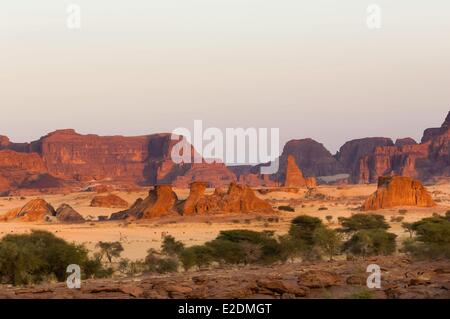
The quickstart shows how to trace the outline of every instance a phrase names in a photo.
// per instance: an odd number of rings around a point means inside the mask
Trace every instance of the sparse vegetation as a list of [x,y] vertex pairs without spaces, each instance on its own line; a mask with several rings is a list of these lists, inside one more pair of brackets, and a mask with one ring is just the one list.
[[279,206],[278,209],[278,210],[290,212],[295,212],[295,209],[292,207],[288,205],[281,205],[283,206]]
[[[436,217],[425,218],[414,223],[408,225],[410,232],[412,238],[405,240],[403,244],[403,251],[411,255],[416,258],[421,259],[450,258],[450,219],[447,213],[445,217]],[[411,234],[415,234],[414,238]]]
[[119,258],[124,249],[121,243],[119,242],[104,242],[100,241],[96,246],[100,250],[99,255],[100,260],[103,260],[105,256],[110,264],[111,263],[112,263],[113,258]]
[[88,251],[84,246],[72,244],[46,231],[41,231],[33,230],[31,234],[13,235],[7,235],[0,242],[0,281],[3,283],[18,285],[37,283],[46,280],[53,280],[62,281],[66,280],[67,275],[66,271],[69,264],[76,264],[80,266],[83,278],[100,277],[105,277],[111,275],[112,270],[108,268],[103,268],[100,260],[96,258],[92,259],[88,256]]

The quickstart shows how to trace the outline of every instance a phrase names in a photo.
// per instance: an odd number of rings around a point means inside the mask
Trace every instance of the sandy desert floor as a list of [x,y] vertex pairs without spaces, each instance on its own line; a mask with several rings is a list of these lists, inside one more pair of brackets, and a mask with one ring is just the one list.
[[[0,237],[9,234],[27,233],[34,229],[43,229],[51,232],[69,241],[85,244],[88,249],[94,251],[96,243],[100,241],[120,241],[124,247],[123,258],[138,259],[144,258],[149,248],[160,248],[163,235],[168,233],[189,246],[203,243],[216,237],[221,230],[240,229],[249,229],[258,231],[271,230],[278,234],[283,234],[287,232],[291,219],[299,215],[305,214],[322,218],[327,224],[326,215],[334,216],[329,226],[338,228],[337,217],[347,217],[358,211],[361,204],[367,196],[376,190],[376,185],[349,185],[347,186],[318,186],[317,191],[326,197],[322,199],[311,199],[305,198],[306,190],[301,190],[297,193],[279,192],[271,192],[267,194],[258,196],[270,201],[275,209],[283,204],[295,207],[295,212],[278,211],[274,214],[268,215],[237,215],[186,217],[168,217],[155,220],[130,223],[122,221],[108,222],[89,221],[83,224],[61,224],[0,222]],[[412,222],[430,216],[434,213],[443,214],[450,209],[450,184],[428,186],[438,206],[430,208],[401,207],[407,210],[405,214],[400,214],[399,208],[382,210],[375,212],[384,215],[391,226],[390,231],[396,233],[399,241],[408,236],[401,227],[401,222],[391,222],[392,216],[403,216],[405,222]],[[107,216],[121,209],[95,208],[89,206],[91,199],[98,194],[91,192],[55,195],[40,196],[56,208],[63,203],[69,204],[86,218],[96,220],[98,216]],[[5,197],[0,199],[0,214],[5,213],[11,209],[23,206],[30,200],[37,197]],[[114,192],[131,204],[138,198],[146,196],[147,192],[143,190],[138,192]],[[175,189],[180,200],[187,197],[189,190]]]

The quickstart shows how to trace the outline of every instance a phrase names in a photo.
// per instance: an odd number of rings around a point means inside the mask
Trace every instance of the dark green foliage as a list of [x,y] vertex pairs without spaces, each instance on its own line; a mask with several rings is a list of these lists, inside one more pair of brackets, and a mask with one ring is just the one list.
[[181,241],[176,241],[174,237],[170,235],[166,236],[165,235],[161,248],[162,253],[167,255],[170,256],[178,256],[184,249],[184,245]]
[[164,257],[159,254],[153,249],[149,249],[146,257],[144,263],[148,271],[161,274],[175,272],[178,270],[178,260],[172,257]]
[[389,228],[389,226],[385,220],[384,216],[380,215],[372,214],[368,214],[358,213],[360,214],[355,214],[348,218],[339,217],[342,228],[339,230],[346,233],[349,233],[361,230],[378,229],[385,229],[385,230]]
[[341,251],[342,243],[342,234],[332,229],[321,227],[315,231],[314,238],[315,245],[325,254],[332,260],[334,256],[336,256]]
[[410,225],[410,227],[417,237],[408,240],[403,243],[403,251],[411,254],[417,258],[450,258],[450,222],[447,217],[433,217],[429,218],[425,218]]
[[391,233],[386,232],[384,229],[362,229],[353,234],[351,238],[344,245],[344,250],[345,250],[355,255],[365,256],[382,255],[390,255],[394,253],[396,248],[396,235]]
[[180,259],[183,266],[185,270],[187,270],[195,266],[199,267],[208,266],[214,261],[214,256],[216,253],[212,248],[205,245],[196,245],[198,246],[193,246],[185,249],[180,255]]
[[293,240],[298,241],[307,246],[312,247],[314,244],[314,234],[317,229],[323,227],[322,221],[318,218],[305,215],[302,215],[297,217],[292,220],[290,229],[289,230],[289,235]]
[[68,264],[76,264],[80,266],[84,278],[89,277],[103,277],[111,274],[111,270],[103,268],[100,261],[96,259],[89,259],[88,252],[83,245],[70,244],[48,232],[44,231],[32,231],[31,234],[15,235],[6,235],[0,242],[0,279],[2,283],[9,283],[17,285],[33,283],[37,283],[50,278],[54,278],[59,281],[65,281],[68,275],[66,272]]

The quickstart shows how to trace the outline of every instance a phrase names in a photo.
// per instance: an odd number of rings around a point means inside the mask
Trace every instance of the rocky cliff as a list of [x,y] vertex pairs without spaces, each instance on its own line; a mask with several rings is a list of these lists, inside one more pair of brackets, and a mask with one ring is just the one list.
[[[179,141],[171,139],[171,134],[158,134],[134,137],[86,135],[78,134],[73,129],[55,131],[33,142],[24,144],[12,143],[4,136],[0,136],[0,192],[21,187],[22,182],[29,184],[30,175],[41,174],[47,174],[39,180],[49,180],[54,185],[56,180],[76,181],[81,183],[96,180],[107,180],[125,182],[131,182],[143,185],[153,185],[163,183],[173,183],[177,186],[186,187],[193,181],[207,177],[212,186],[220,186],[228,184],[236,179],[235,175],[223,164],[176,164],[171,159],[171,153],[173,146]],[[47,188],[46,184],[41,182],[32,185],[39,185],[39,188]]]

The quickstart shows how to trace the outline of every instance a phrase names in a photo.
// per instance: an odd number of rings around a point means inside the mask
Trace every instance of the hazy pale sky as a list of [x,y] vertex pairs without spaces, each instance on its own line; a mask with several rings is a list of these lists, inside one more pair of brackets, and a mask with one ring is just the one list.
[[[334,0],[132,0],[47,0],[31,1],[1,0],[0,8],[0,132],[17,142],[30,141],[58,128],[73,128],[82,133],[138,135],[172,130],[180,126],[191,128],[195,119],[204,120],[204,125],[218,127],[279,127],[283,146],[288,139],[311,137],[321,142],[334,153],[346,140],[368,136],[411,137],[419,139],[424,128],[440,125],[450,108],[450,1],[446,0]],[[382,17],[381,29],[371,30],[366,26],[367,8],[372,2],[380,5]],[[68,30],[66,8],[71,2],[81,6],[81,30]]]

